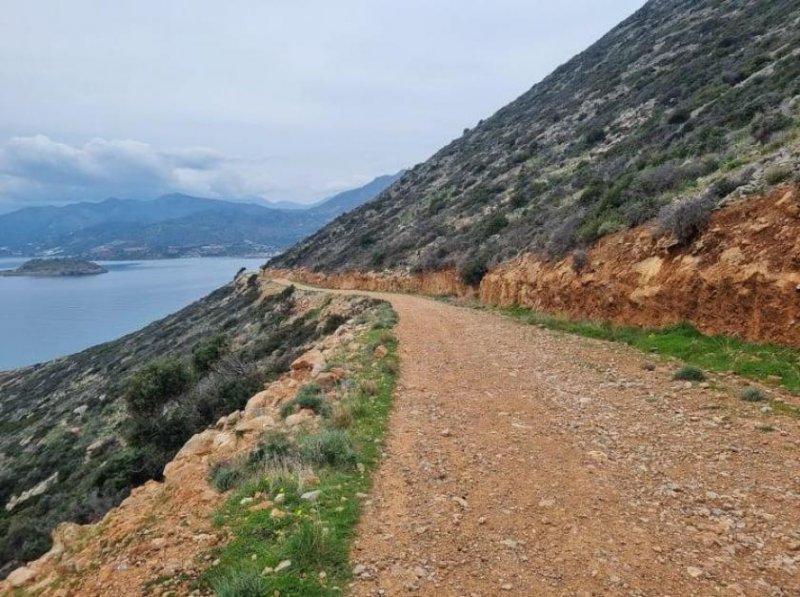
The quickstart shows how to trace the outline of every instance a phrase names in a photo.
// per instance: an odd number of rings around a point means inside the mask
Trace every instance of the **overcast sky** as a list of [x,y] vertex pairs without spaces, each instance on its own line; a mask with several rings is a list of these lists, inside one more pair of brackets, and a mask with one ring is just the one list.
[[522,93],[642,5],[644,0],[225,0],[3,0],[0,21],[0,212],[30,204],[102,199],[109,196],[147,198],[174,191],[217,197],[309,201],[425,160],[433,152]]

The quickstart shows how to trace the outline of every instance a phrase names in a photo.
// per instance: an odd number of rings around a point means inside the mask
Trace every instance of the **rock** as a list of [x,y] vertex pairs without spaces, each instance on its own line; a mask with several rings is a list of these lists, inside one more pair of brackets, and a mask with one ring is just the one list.
[[440,432],[441,437],[442,436],[445,437],[449,437],[451,436],[451,432],[450,429],[445,429]]
[[312,349],[292,362],[291,367],[292,373],[295,378],[300,377],[304,377],[308,375],[315,376],[322,372],[326,363],[324,356],[318,349]]
[[386,357],[388,353],[388,350],[384,345],[380,345],[375,348],[374,352],[374,356],[378,359],[382,359]]
[[167,542],[165,538],[161,537],[157,537],[157,538],[152,539],[150,543],[153,548],[157,549],[163,549],[166,545]]
[[331,372],[322,372],[315,378],[315,382],[324,389],[329,390],[333,388],[340,379],[340,378]]
[[285,420],[285,424],[289,427],[296,427],[302,425],[311,421],[314,419],[314,415],[313,411],[303,409],[297,413],[288,416]]
[[642,364],[642,369],[646,371],[654,371],[656,370],[656,366],[654,363],[650,362],[646,362]]
[[555,503],[555,499],[550,498],[546,498],[539,501],[539,504],[538,504],[540,508],[549,508],[554,506],[556,502]]
[[30,568],[24,566],[16,569],[10,573],[6,579],[9,584],[14,588],[18,588],[33,581],[36,577],[35,571]]
[[688,575],[693,578],[698,578],[703,575],[703,570],[697,567],[693,566],[689,566],[686,570]]
[[417,578],[427,578],[428,576],[428,572],[423,568],[424,567],[418,566],[414,568],[414,573]]
[[357,564],[352,570],[352,574],[355,576],[359,576],[368,570],[367,569],[363,564]]
[[240,500],[240,505],[249,505],[253,503],[255,498],[251,497],[245,497]]
[[283,504],[285,501],[285,494],[283,493],[279,493],[274,499],[274,503],[277,504]]
[[259,416],[240,421],[235,427],[235,431],[239,433],[258,433],[263,431],[266,429],[274,426],[275,422],[271,416]]
[[502,584],[500,588],[504,591],[510,591],[513,589],[513,585],[509,583],[504,583],[506,584]]
[[303,500],[312,502],[317,501],[321,494],[321,490],[315,490],[304,493],[300,496],[302,501]]
[[73,413],[77,416],[81,417],[86,413],[88,409],[88,405],[84,404],[73,409]]
[[289,568],[291,565],[291,561],[289,560],[282,560],[274,569],[274,573],[278,573]]

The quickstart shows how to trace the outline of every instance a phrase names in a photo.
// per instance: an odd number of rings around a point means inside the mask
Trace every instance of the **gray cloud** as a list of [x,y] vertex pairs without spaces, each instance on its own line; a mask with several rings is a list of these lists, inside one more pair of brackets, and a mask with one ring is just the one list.
[[337,0],[140,0],[131,3],[100,0],[5,2],[0,27],[0,137],[5,156],[0,181],[0,201],[68,199],[87,193],[126,196],[184,187],[213,194],[308,200],[327,194],[346,181],[358,182],[417,163],[524,91],[642,5],[645,0],[491,0]]
[[43,135],[29,137],[12,137],[0,147],[0,207],[3,211],[25,205],[43,203],[57,204],[81,200],[98,200],[113,196],[148,198],[171,192],[180,192],[234,199],[270,197],[274,187],[265,175],[266,164],[229,158],[204,148],[185,148],[173,150],[159,150],[139,141],[94,139],[78,146],[57,142]]

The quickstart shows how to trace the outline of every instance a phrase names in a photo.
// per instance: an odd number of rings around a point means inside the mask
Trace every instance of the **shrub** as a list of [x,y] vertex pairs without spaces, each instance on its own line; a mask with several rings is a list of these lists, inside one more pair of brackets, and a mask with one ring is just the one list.
[[508,226],[509,222],[507,218],[503,213],[496,212],[483,222],[483,237],[488,238],[500,232]]
[[244,477],[244,472],[241,466],[234,462],[219,462],[212,466],[209,475],[209,481],[218,491],[223,492],[230,490],[240,484]]
[[692,366],[684,366],[675,372],[673,376],[673,380],[691,381],[700,382],[706,379],[704,372],[699,368]]
[[572,262],[571,266],[574,272],[579,273],[583,271],[587,267],[589,263],[589,258],[588,253],[584,250],[580,249],[573,252],[572,258]]
[[332,333],[338,329],[342,325],[347,322],[347,317],[339,314],[333,314],[327,318],[324,325],[323,324],[322,333],[324,335],[328,335]]
[[708,201],[700,197],[696,197],[668,204],[661,209],[658,216],[658,230],[660,234],[670,233],[681,246],[688,243],[704,229],[712,213],[712,208]]
[[473,256],[464,263],[459,269],[459,275],[462,282],[468,286],[478,287],[488,270],[486,258],[482,256]]
[[197,372],[202,374],[210,370],[213,364],[218,361],[227,350],[227,340],[222,334],[208,338],[199,341],[192,351],[192,365]]
[[300,452],[304,461],[318,465],[326,465],[334,467],[345,467],[354,465],[356,461],[356,456],[349,437],[344,431],[332,429],[326,429],[317,434],[304,436],[300,442]]
[[331,418],[331,425],[337,429],[348,429],[352,424],[354,419],[352,409],[342,404],[338,404],[333,407]]
[[758,402],[766,400],[766,396],[760,389],[751,386],[744,389],[739,392],[739,396],[742,400],[750,402]]
[[762,144],[768,143],[773,134],[789,127],[794,123],[793,119],[780,112],[774,112],[769,114],[762,114],[756,117],[751,124],[750,131],[754,138]]
[[792,170],[787,166],[780,165],[767,168],[764,174],[765,182],[770,185],[776,185],[788,179],[792,175]]
[[216,580],[212,582],[212,587],[217,597],[263,597],[268,594],[270,586],[267,578],[264,577],[255,570],[239,570],[230,575]]
[[270,431],[265,433],[261,440],[254,450],[249,454],[249,464],[254,465],[260,464],[263,465],[279,464],[291,458],[296,453],[296,448],[287,434],[279,431]]
[[303,408],[312,410],[317,414],[321,416],[330,416],[330,406],[327,402],[322,394],[322,390],[317,384],[306,384],[300,388],[294,398],[283,405],[280,410],[281,417],[285,418],[294,413],[295,411]]
[[171,399],[176,397],[187,390],[193,381],[193,376],[188,366],[181,361],[175,360],[152,362],[131,377],[127,384],[125,396],[130,411],[134,414],[150,414],[155,412]]

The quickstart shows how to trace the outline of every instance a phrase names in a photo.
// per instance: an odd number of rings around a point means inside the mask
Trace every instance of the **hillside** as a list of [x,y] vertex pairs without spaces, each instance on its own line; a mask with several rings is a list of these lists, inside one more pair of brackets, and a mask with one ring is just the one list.
[[466,282],[476,283],[487,268],[529,251],[545,256],[560,256],[610,233],[646,222],[679,198],[693,198],[704,210],[799,175],[798,115],[800,108],[800,5],[790,0],[652,0],[596,43],[559,68],[532,89],[411,170],[373,202],[343,216],[270,263],[276,267],[305,267],[325,271],[396,269],[417,272],[459,267]]
[[309,345],[368,307],[368,301],[354,299],[335,303],[289,289],[280,292],[260,285],[254,275],[239,275],[237,280],[173,315],[122,338],[67,357],[0,374],[0,578],[23,561],[37,557],[50,547],[50,532],[60,521],[93,522],[145,481],[160,478],[163,467],[191,435],[244,405],[248,398],[281,373]]
[[33,207],[0,216],[0,246],[5,254],[32,255],[51,252],[96,259],[151,258],[186,256],[268,254],[286,248],[346,211],[371,199],[396,179],[395,175],[379,177],[363,187],[335,195],[304,209],[275,209],[256,204],[225,201],[174,194],[147,201],[111,199],[96,203],[81,203],[58,207]]

